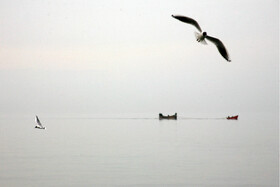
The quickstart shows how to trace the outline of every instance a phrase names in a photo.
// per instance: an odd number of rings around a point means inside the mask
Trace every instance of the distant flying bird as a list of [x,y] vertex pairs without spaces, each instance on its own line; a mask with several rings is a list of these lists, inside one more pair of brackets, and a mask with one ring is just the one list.
[[34,127],[40,129],[45,129],[45,126],[44,128],[40,121],[37,115],[35,118],[35,123],[38,124]]
[[207,39],[215,44],[218,50],[223,57],[229,62],[231,61],[229,57],[229,55],[224,45],[219,39],[209,36],[206,32],[202,32],[202,30],[197,21],[191,18],[179,15],[172,15],[172,17],[181,21],[185,23],[186,23],[190,24],[194,26],[198,29],[200,33],[195,32],[195,34],[197,41],[203,44],[207,44],[208,43],[204,40]]

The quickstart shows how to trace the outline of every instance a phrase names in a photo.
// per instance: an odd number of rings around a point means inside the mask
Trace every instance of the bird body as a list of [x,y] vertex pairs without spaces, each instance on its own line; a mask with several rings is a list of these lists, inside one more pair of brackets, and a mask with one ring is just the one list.
[[229,57],[229,55],[223,43],[218,39],[208,35],[207,34],[206,32],[202,32],[202,30],[197,21],[191,18],[185,16],[177,15],[172,15],[172,17],[181,21],[185,23],[190,24],[197,28],[197,30],[200,32],[195,32],[195,36],[197,41],[203,44],[207,44],[208,43],[204,40],[206,39],[210,41],[214,44],[215,44],[218,50],[223,57],[229,62],[231,61]]
[[203,44],[207,44],[206,40],[205,39],[205,38],[207,34],[206,32],[200,32],[202,33],[195,32],[195,36],[198,42],[199,42]]

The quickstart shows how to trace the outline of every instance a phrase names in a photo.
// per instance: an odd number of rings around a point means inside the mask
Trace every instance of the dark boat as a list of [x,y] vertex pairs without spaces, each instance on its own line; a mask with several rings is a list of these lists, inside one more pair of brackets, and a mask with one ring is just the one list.
[[228,116],[227,119],[230,120],[238,120],[238,115],[234,116]]
[[163,113],[159,113],[159,117],[160,121],[162,119],[170,119],[177,120],[177,113],[174,113],[176,114],[169,116],[171,115],[165,116],[161,114]]

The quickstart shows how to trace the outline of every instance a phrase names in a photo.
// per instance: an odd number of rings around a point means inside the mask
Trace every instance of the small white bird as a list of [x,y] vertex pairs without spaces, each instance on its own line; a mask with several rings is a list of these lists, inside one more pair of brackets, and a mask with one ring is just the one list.
[[42,129],[47,129],[44,127],[43,126],[40,121],[37,115],[36,114],[35,121],[37,125],[36,124],[35,128]]
[[224,45],[219,39],[209,36],[206,32],[202,32],[202,30],[196,20],[195,20],[191,18],[179,15],[172,15],[172,17],[181,21],[185,23],[191,24],[192,25],[196,27],[200,32],[200,33],[195,32],[195,34],[197,41],[203,44],[207,44],[208,43],[204,40],[207,39],[215,44],[218,50],[223,57],[229,62],[231,61],[228,53]]

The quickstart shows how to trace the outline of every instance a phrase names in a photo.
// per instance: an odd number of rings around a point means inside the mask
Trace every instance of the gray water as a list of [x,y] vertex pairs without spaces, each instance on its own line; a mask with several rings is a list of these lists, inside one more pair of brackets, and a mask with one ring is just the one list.
[[46,130],[34,129],[34,116],[27,117],[5,118],[0,118],[0,186],[145,186],[227,186],[278,186],[278,117],[274,115],[241,115],[239,121],[227,120],[221,118],[195,117],[190,116],[182,117],[177,120],[159,120],[155,117],[119,117],[105,118],[49,117],[39,116],[42,124],[46,126]]

